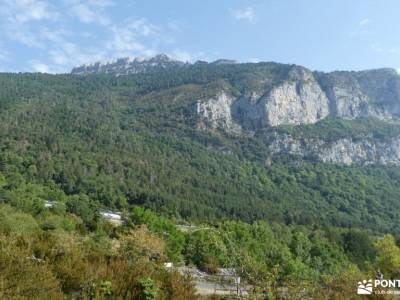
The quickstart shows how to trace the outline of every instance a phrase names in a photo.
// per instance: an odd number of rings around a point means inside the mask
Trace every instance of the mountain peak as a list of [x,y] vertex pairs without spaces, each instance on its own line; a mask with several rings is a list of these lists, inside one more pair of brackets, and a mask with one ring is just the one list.
[[87,64],[76,67],[72,69],[71,74],[77,74],[83,75],[85,74],[108,73],[116,75],[120,75],[142,73],[151,71],[155,69],[174,67],[186,65],[181,61],[174,59],[169,56],[165,54],[159,54],[153,57],[145,57],[141,56],[135,57],[129,57],[119,58],[115,60],[111,61],[103,62],[96,62],[91,64]]
[[229,59],[219,59],[213,62],[212,63],[217,65],[230,64],[237,64],[237,61]]
[[[86,74],[100,74],[107,73],[117,75],[121,75],[143,73],[174,67],[178,67],[186,65],[192,65],[190,62],[185,62],[175,59],[168,55],[160,53],[152,57],[137,56],[139,57],[125,57],[116,59],[111,61],[99,62],[88,64],[86,64],[73,68],[71,72],[73,74],[85,75]],[[237,61],[228,59],[219,59],[209,63],[211,64],[218,65],[237,64]],[[209,64],[207,61],[196,61],[194,65],[203,64]]]
[[150,59],[150,60],[162,62],[165,62],[178,61],[173,59],[167,55],[162,53],[163,54],[159,54]]

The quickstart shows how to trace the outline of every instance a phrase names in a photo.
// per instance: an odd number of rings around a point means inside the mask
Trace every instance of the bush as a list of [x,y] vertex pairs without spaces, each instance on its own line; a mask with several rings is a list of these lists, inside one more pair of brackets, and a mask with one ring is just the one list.
[[158,296],[159,292],[159,290],[157,286],[151,278],[147,277],[144,277],[140,279],[139,278],[138,283],[139,293],[136,299],[141,300],[156,300]]

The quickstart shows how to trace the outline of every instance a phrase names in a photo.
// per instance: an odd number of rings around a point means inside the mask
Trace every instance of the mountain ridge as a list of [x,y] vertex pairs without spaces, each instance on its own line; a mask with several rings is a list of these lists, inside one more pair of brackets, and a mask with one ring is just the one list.
[[[234,102],[242,98],[248,99],[249,107],[256,105],[260,95],[267,95],[275,88],[294,83],[287,80],[292,67],[270,63],[252,64],[200,65],[193,67],[125,76],[99,75],[0,74],[0,171],[6,183],[0,186],[0,199],[15,199],[7,195],[18,189],[24,189],[27,196],[32,194],[30,182],[60,190],[77,203],[99,203],[103,206],[118,209],[132,205],[142,205],[169,216],[201,222],[228,219],[239,219],[248,222],[259,220],[290,224],[310,224],[363,227],[400,232],[399,216],[400,172],[392,151],[386,152],[381,148],[368,154],[377,145],[389,144],[399,136],[399,125],[385,121],[369,118],[343,119],[328,117],[314,124],[263,126],[241,122],[244,128],[238,134],[220,127],[210,128],[213,117],[196,113],[196,102],[207,103],[223,90]],[[305,148],[295,152],[279,147],[283,143],[295,151],[299,140],[301,146],[311,144],[313,140],[320,140],[314,148]],[[46,194],[46,200],[60,197],[55,194]],[[16,196],[15,200],[23,205],[25,199]],[[315,153],[326,155],[327,159],[315,157]],[[285,142],[282,138],[288,135],[293,138]],[[367,151],[352,151],[363,146]],[[306,79],[299,87],[309,84]],[[289,76],[300,75],[297,70]],[[372,141],[360,144],[359,140]],[[228,111],[220,111],[222,117]],[[253,125],[255,130],[245,129]],[[353,156],[347,157],[348,149]],[[312,77],[310,83],[316,84]]]
[[97,73],[105,73],[117,75],[122,75],[144,73],[154,70],[165,68],[180,67],[187,65],[206,64],[214,64],[218,65],[229,64],[236,64],[236,61],[227,59],[219,59],[213,62],[203,61],[199,60],[193,63],[185,62],[171,57],[165,54],[159,54],[152,57],[146,57],[142,56],[134,57],[127,57],[119,58],[114,60],[101,62],[101,61],[85,64],[75,67],[71,71],[72,74],[79,74],[81,75]]
[[[284,126],[314,125],[329,118],[348,120],[371,118],[385,122],[390,126],[398,126],[400,122],[400,77],[396,70],[387,68],[359,71],[336,71],[327,73],[312,71],[303,66],[274,63],[238,63],[228,60],[218,60],[212,63],[198,62],[193,64],[180,62],[164,55],[146,59],[141,58],[116,60],[117,65],[105,65],[107,74],[121,75],[126,71],[126,75],[137,76],[143,80],[142,85],[151,85],[151,90],[159,89],[161,91],[187,84],[197,84],[200,91],[190,94],[186,102],[181,105],[180,109],[186,108],[185,118],[194,118],[197,130],[220,131],[236,135],[253,135],[265,129]],[[367,142],[361,143],[349,137],[328,141],[322,136],[315,139],[296,137],[286,133],[285,135],[278,134],[273,142],[269,137],[269,151],[275,156],[285,153],[305,158],[310,156],[319,161],[349,165],[353,164],[389,164],[400,165],[400,148],[397,143],[400,135],[387,137],[386,141],[371,139]],[[91,71],[97,74],[103,72],[96,63]]]
[[[167,54],[162,53],[152,56],[121,57],[111,60],[97,61],[76,66],[71,69],[71,74],[86,74],[101,73],[103,72],[112,74],[114,72],[104,72],[108,69],[90,69],[95,66],[101,67],[104,66],[111,66],[115,64],[121,65],[122,63],[126,64],[135,63],[153,63],[155,67],[164,63],[171,63],[172,66],[177,65],[183,66],[184,65],[196,65],[201,64],[205,65],[212,64],[218,65],[229,64],[248,64],[271,63],[283,65],[289,65],[304,68],[316,74],[332,74],[353,73],[351,74],[370,72],[387,72],[396,75],[400,73],[394,68],[386,67],[358,70],[339,70],[327,71],[311,70],[304,66],[296,64],[292,64],[269,61],[247,62],[241,62],[231,59],[220,58],[210,62],[205,60],[197,60],[194,62],[180,60]],[[136,74],[127,72],[126,74]],[[124,67],[125,70],[130,68]]]

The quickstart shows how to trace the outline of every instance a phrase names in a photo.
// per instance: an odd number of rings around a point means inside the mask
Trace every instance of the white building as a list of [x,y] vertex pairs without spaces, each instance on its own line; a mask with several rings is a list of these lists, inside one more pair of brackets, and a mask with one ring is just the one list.
[[53,201],[46,200],[44,206],[47,208],[52,208],[57,204],[55,203],[57,202]]
[[108,210],[102,210],[104,211],[100,211],[100,216],[105,220],[116,225],[122,225],[123,223],[122,216],[121,218],[121,213]]

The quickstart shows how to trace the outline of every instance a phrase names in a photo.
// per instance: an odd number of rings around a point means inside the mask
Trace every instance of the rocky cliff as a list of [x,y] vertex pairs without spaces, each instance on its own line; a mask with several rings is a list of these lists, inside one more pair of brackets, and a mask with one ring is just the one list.
[[400,165],[400,136],[391,139],[383,140],[373,140],[369,139],[357,140],[350,138],[345,138],[332,141],[325,141],[321,139],[296,139],[288,135],[276,135],[269,145],[269,149],[273,155],[288,154],[305,159],[327,163],[350,165],[354,164],[361,165],[381,164],[382,165]]
[[[373,117],[383,120],[395,120],[400,118],[400,77],[394,69],[382,69],[354,72],[340,71],[328,73],[313,72],[302,66],[271,63],[239,64],[234,61],[223,59],[210,63],[200,61],[193,64],[176,60],[164,54],[149,58],[124,58],[111,62],[103,63],[99,62],[74,68],[71,73],[76,74],[109,73],[115,75],[123,75],[154,72],[162,70],[175,70],[174,77],[178,74],[189,70],[190,76],[197,76],[201,78],[206,74],[211,78],[218,79],[218,75],[227,80],[233,89],[239,89],[237,84],[243,85],[239,94],[234,94],[230,89],[216,90],[214,96],[198,99],[193,106],[196,113],[212,128],[221,127],[226,130],[236,131],[240,128],[253,131],[269,126],[276,126],[288,124],[312,124],[329,116],[350,119],[362,117]],[[239,78],[239,82],[230,80],[235,71]],[[172,82],[177,79],[171,78]]]
[[[139,74],[162,70],[164,88],[158,80],[156,85],[149,84],[152,88],[165,89],[180,85],[194,84],[201,89],[202,93],[189,93],[190,109],[184,111],[195,115],[197,127],[202,130],[219,130],[236,135],[254,135],[263,130],[289,125],[293,126],[318,123],[329,118],[337,118],[347,120],[357,120],[361,118],[371,118],[385,122],[400,124],[400,75],[393,69],[380,69],[356,72],[338,71],[329,73],[313,72],[302,66],[271,63],[241,64],[228,60],[220,60],[210,63],[200,61],[193,64],[181,62],[164,55],[159,55],[152,58],[121,59],[110,63],[97,63],[72,69],[73,74],[109,73],[115,75]],[[276,131],[276,135],[266,142],[269,150],[273,155],[285,153],[324,162],[346,164],[391,164],[400,165],[400,134],[383,140],[371,139],[354,139],[350,137],[340,137],[328,140],[322,136],[315,138],[296,137]],[[143,82],[149,81],[152,77],[143,77]]]
[[154,71],[156,70],[183,66],[185,63],[171,58],[164,54],[161,54],[150,58],[140,57],[133,58],[127,57],[118,59],[114,61],[104,62],[98,62],[91,64],[83,65],[72,69],[71,73],[74,74],[84,75],[85,74],[91,74],[106,73],[116,75],[122,75],[142,73]]
[[[285,125],[314,124],[328,117],[350,120],[356,120],[360,118],[371,118],[398,125],[400,118],[400,76],[393,69],[385,69],[357,72],[314,73],[303,67],[297,66],[292,66],[279,83],[264,91],[251,91],[235,97],[225,91],[221,92],[216,98],[198,100],[196,113],[204,120],[203,127],[219,128],[232,133],[237,133],[245,131],[256,132],[265,128],[277,127]],[[351,137],[328,140],[323,137],[317,138],[298,138],[285,134],[281,134],[277,131],[274,137],[267,140],[268,147],[272,155],[287,154],[315,161],[348,165],[354,164],[363,165],[377,164],[388,165],[400,165],[400,136],[393,136],[389,138],[379,140],[374,138],[362,139],[355,139]]]
[[316,76],[322,88],[332,103],[330,114],[339,117],[352,119],[360,117],[375,117],[381,119],[389,120],[400,116],[400,77],[395,69],[380,69],[375,70],[356,72],[334,72],[326,74],[316,73]]
[[[350,119],[362,117],[372,117],[387,121],[399,119],[400,115],[400,77],[395,70],[387,69],[357,72],[314,73],[303,67],[293,65],[280,83],[265,91],[250,92],[235,98],[227,94],[222,98],[202,99],[198,101],[199,105],[207,108],[207,113],[203,110],[196,111],[211,124],[224,123],[223,127],[227,130],[237,131],[238,126],[250,130],[257,130],[267,126],[275,126],[291,124],[313,124],[329,116]],[[229,105],[225,100],[229,98]]]

